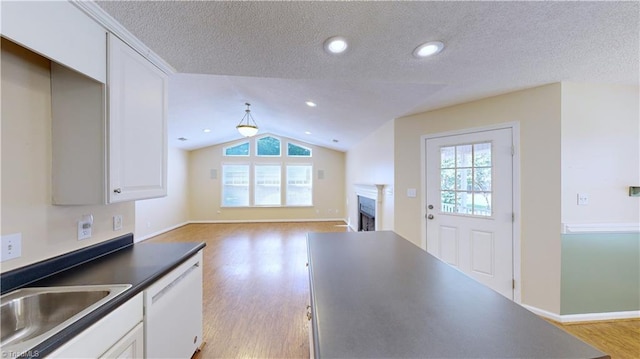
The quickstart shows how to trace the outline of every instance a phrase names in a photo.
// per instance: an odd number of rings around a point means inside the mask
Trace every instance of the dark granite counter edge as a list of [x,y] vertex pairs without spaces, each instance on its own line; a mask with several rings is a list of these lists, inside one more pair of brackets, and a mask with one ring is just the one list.
[[309,279],[310,300],[311,314],[312,318],[311,325],[309,330],[312,330],[313,342],[308,345],[313,345],[314,357],[320,357],[320,353],[318,331],[318,327],[317,310],[314,290],[313,289],[314,285],[313,280],[312,258],[310,250],[309,238],[309,234],[307,234],[306,244],[307,244],[308,271]]
[[[158,279],[177,267],[205,247],[205,243],[201,242],[172,262],[166,265],[144,280],[134,285],[113,299],[99,307],[31,349],[18,357],[20,358],[34,358],[46,356],[98,321],[141,292]],[[115,252],[133,245],[133,234],[129,234],[92,246],[59,256],[7,273],[10,278],[16,274],[23,275],[25,279],[22,284],[15,286],[14,279],[10,280],[13,286],[8,291],[22,287],[41,279],[45,278]],[[54,269],[54,273],[45,273],[41,276],[36,278],[34,274],[28,270],[33,269],[35,273],[42,274],[44,268]],[[60,267],[58,263],[63,263],[65,259],[70,261],[68,267]],[[86,257],[93,254],[92,258]],[[132,284],[130,283],[117,283],[121,284]]]

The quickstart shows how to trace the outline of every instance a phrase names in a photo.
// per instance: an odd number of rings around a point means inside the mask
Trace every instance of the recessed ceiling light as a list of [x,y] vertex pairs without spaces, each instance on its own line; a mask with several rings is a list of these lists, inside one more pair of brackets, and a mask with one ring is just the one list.
[[343,52],[347,50],[348,46],[347,40],[343,37],[337,36],[327,39],[324,43],[325,52],[326,51],[332,54],[338,54]]
[[304,133],[307,135],[313,134],[309,131],[305,131]]
[[317,104],[311,101],[307,101],[305,102],[307,106],[312,107],[316,107],[317,105]]
[[206,133],[210,133],[211,131],[211,129],[207,128],[203,129],[203,132]]
[[413,51],[413,55],[417,58],[423,58],[431,56],[441,52],[444,47],[443,43],[439,41],[434,41],[432,42],[428,42],[423,44],[419,46]]

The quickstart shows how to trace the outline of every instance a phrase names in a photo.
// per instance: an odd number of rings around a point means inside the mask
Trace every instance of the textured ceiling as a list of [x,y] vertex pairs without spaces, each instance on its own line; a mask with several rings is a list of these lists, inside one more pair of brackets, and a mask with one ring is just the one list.
[[[252,102],[252,113],[263,133],[269,132],[340,150],[347,150],[372,131],[393,118],[520,89],[562,81],[628,84],[639,85],[640,2],[416,2],[286,1],[282,2],[252,1],[97,1],[100,6],[179,72],[170,78],[169,105],[169,136],[172,144],[188,150],[240,138],[234,128],[244,113],[244,102]],[[436,57],[418,60],[410,55],[418,44],[437,39],[445,43],[445,50]],[[334,35],[345,36],[349,42],[348,52],[330,56],[323,51],[323,41]],[[311,109],[303,103],[311,99],[319,105]],[[179,142],[176,137],[187,137],[189,141]],[[203,133],[202,128],[212,128],[212,133]]]

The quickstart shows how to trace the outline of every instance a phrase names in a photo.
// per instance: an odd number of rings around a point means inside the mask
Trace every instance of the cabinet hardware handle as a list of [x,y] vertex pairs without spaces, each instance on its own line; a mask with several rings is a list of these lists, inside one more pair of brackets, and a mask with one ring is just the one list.
[[114,193],[119,193],[117,194],[121,193],[121,188],[116,188],[115,190],[114,188]]

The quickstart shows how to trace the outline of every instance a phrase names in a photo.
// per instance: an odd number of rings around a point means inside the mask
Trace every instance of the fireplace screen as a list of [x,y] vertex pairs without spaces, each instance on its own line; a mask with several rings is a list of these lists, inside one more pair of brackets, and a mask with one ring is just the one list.
[[375,231],[375,219],[376,201],[370,198],[358,196],[358,231]]

